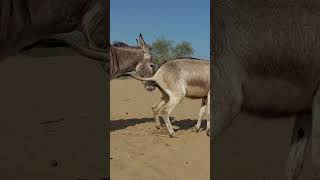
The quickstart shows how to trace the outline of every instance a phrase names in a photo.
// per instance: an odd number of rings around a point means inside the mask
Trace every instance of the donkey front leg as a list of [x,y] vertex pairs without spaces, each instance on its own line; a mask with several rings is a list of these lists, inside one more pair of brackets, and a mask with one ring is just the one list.
[[318,87],[318,89],[315,96],[313,101],[312,114],[312,180],[320,180],[320,90]]
[[303,164],[305,155],[306,147],[310,138],[311,134],[311,123],[312,123],[310,114],[300,114],[295,117],[295,121],[292,135],[291,139],[291,143],[289,149],[289,155],[286,164],[286,172],[287,180],[296,180],[300,174],[302,169],[303,169]]

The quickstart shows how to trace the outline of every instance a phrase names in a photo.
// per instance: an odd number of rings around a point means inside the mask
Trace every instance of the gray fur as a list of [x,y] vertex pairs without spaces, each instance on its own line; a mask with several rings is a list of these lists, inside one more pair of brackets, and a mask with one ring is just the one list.
[[[73,43],[72,47],[76,47],[82,55],[93,56],[94,59],[99,58],[100,61],[107,61],[108,55],[107,57],[106,46],[107,46],[104,28],[104,8],[105,4],[100,0],[66,0],[62,1],[58,0],[5,0],[0,2],[0,60],[2,60],[8,56],[16,54],[20,50],[42,39],[47,37],[56,34],[67,33],[78,30],[83,34],[87,41],[87,46],[82,47],[78,44],[69,40],[64,40],[68,43]],[[98,53],[94,54],[94,51],[89,50],[104,49],[104,54]]]
[[135,71],[139,76],[144,77],[151,77],[154,73],[154,61],[152,58],[149,46],[145,43],[141,34],[139,36],[139,41],[138,47],[134,46],[129,46],[128,44],[121,42],[115,42],[111,45],[110,50],[110,78],[113,79],[126,73],[129,72]]
[[[214,26],[213,45],[213,63],[212,74],[214,85],[212,91],[213,112],[212,137],[213,142],[225,130],[230,126],[239,113],[244,112],[253,113],[262,116],[296,116],[296,120],[287,163],[287,180],[296,180],[301,172],[307,142],[312,141],[313,180],[320,180],[320,94],[319,90],[320,70],[320,40],[320,20],[317,14],[320,9],[320,3],[316,1],[306,1],[290,0],[278,1],[274,0],[262,1],[225,0],[216,2],[216,11],[220,15],[212,21]],[[302,137],[297,137],[299,128],[304,132]]]

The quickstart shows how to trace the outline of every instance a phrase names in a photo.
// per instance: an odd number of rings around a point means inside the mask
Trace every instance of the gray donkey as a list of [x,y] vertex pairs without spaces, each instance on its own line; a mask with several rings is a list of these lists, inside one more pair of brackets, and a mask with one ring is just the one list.
[[212,18],[214,35],[212,35],[214,55],[213,66],[211,74],[214,85],[212,89],[212,98],[213,126],[211,134],[213,144],[223,131],[227,129],[240,112],[249,112],[264,116],[296,116],[287,163],[287,180],[294,180],[298,178],[302,168],[305,151],[308,141],[312,140],[312,180],[320,180],[320,91],[319,87],[320,77],[320,18],[317,14],[320,10],[320,5],[319,1],[287,0],[280,1],[274,0],[259,0],[255,1],[245,0],[225,0],[215,2],[213,11],[217,13],[217,18]]
[[[159,111],[163,117],[165,123],[171,137],[176,137],[175,133],[171,124],[169,117],[170,114],[178,104],[182,102],[183,98],[186,97],[194,99],[202,99],[198,122],[197,123],[194,128],[195,132],[199,132],[201,124],[202,119],[205,113],[210,114],[209,110],[210,108],[210,66],[209,61],[192,58],[182,58],[165,62],[158,68],[153,77],[149,78],[142,78],[134,72],[127,73],[138,80],[150,82],[155,82],[162,94],[161,100],[152,107],[155,122],[158,129],[160,128]],[[207,120],[207,133],[209,136],[210,128],[210,117]],[[154,90],[150,88],[146,90]]]

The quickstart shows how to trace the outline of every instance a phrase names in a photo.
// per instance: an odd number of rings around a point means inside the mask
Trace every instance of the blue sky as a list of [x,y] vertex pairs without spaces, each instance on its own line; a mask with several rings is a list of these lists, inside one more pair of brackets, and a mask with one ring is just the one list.
[[163,35],[168,39],[178,42],[185,40],[191,42],[195,52],[193,56],[195,57],[209,59],[210,55],[210,0],[110,0],[110,35],[111,41],[123,41],[133,45],[137,44],[135,40],[141,32],[146,42],[150,44],[158,37]]

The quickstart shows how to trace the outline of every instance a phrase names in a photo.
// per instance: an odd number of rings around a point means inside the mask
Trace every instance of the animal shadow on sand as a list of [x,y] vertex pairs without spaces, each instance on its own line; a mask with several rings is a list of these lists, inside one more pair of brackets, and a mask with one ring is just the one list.
[[137,119],[127,119],[111,120],[110,123],[110,131],[115,131],[123,129],[125,129],[130,126],[134,126],[142,123],[145,123],[155,121],[151,118],[143,118],[139,119],[135,118]]
[[[174,126],[176,126],[179,128],[174,130],[176,131],[174,132],[177,132],[181,130],[190,130],[196,125],[197,121],[196,119],[182,119],[184,120],[179,120],[172,122],[173,127]],[[200,129],[203,128],[205,128],[205,126],[204,126],[206,122],[204,119],[201,123]],[[163,125],[165,124],[163,120],[161,121]]]
[[[154,119],[152,118],[139,118],[141,119],[136,118],[134,119],[125,119],[111,120],[110,123],[110,131],[115,131],[123,129],[125,129],[130,126],[133,126],[144,123],[153,122],[154,124]],[[195,124],[196,126],[197,120],[188,119],[185,119],[181,120],[173,121],[172,124],[173,125],[178,127],[179,128],[174,130],[176,131],[192,129]],[[161,125],[165,128],[165,124],[162,118],[160,118]],[[204,120],[202,123],[201,127],[203,127],[205,125],[206,121]]]

